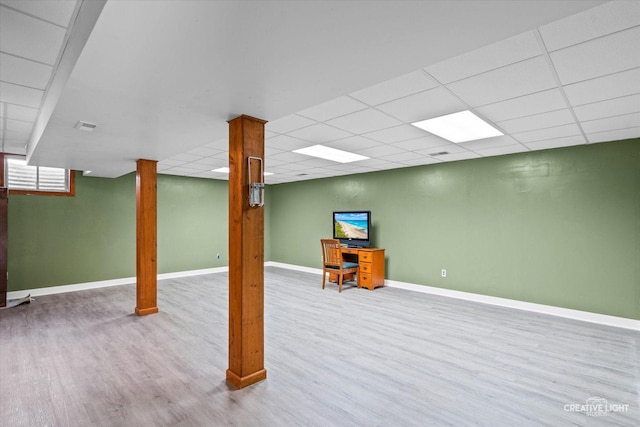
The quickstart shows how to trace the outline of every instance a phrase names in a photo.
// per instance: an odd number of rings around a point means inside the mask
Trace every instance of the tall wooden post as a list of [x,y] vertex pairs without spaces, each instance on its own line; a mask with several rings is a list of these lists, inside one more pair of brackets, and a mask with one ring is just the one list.
[[8,270],[8,189],[0,186],[0,307],[5,307],[7,300],[7,294],[8,278],[7,274]]
[[157,182],[156,161],[140,159],[137,163],[136,184],[136,302],[135,313],[141,316],[158,312],[157,301]]
[[[264,126],[266,121],[243,115],[229,121],[229,328],[229,367],[226,373],[227,380],[242,388],[267,378],[264,366],[264,208],[260,206],[249,207],[249,156],[264,159]],[[251,182],[262,182],[262,172],[259,162],[251,162]]]

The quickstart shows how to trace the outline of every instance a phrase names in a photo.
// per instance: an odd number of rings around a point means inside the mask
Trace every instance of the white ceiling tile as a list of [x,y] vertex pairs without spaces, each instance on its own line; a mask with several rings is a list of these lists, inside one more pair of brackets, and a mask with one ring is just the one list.
[[574,136],[568,136],[568,137],[552,139],[541,141],[531,142],[524,145],[533,150],[537,150],[557,148],[585,144],[586,142],[582,135],[578,135]]
[[348,96],[343,96],[302,111],[296,114],[310,118],[317,121],[324,121],[338,117],[368,108],[368,106]]
[[586,135],[590,143],[595,143],[605,142],[629,139],[634,138],[640,138],[640,126],[635,128],[631,128],[602,132],[595,133]]
[[0,80],[33,88],[45,90],[50,78],[54,67],[27,60],[10,55],[0,53]]
[[582,121],[598,119],[636,112],[640,111],[640,94],[636,94],[585,105],[574,107],[573,109],[578,119]]
[[279,161],[286,162],[286,165],[281,165],[280,167],[288,166],[308,159],[308,156],[296,153],[290,152],[283,152],[283,153],[272,155],[270,159],[266,159],[266,163],[271,159]]
[[554,88],[556,85],[555,80],[544,57],[537,57],[458,81],[447,85],[448,88],[471,106],[480,106]]
[[330,142],[325,145],[339,149],[349,151],[359,150],[379,145],[382,145],[378,142],[361,136],[354,136]]
[[295,114],[291,114],[291,115],[269,122],[265,125],[265,129],[270,132],[275,133],[285,133],[308,126],[315,124],[316,122],[312,120],[305,117],[299,116]]
[[309,157],[302,155],[299,155],[300,157],[295,163],[291,162],[286,163],[279,166],[279,170],[300,171],[305,170],[309,167],[303,164],[303,162],[310,158]]
[[9,140],[5,139],[2,144],[3,150],[7,153],[25,155],[26,151],[25,142],[17,140]]
[[340,162],[335,162],[330,160],[319,158],[309,156],[305,156],[305,160],[298,163],[299,166],[303,166],[305,169],[318,168],[324,168],[329,167]]
[[211,171],[212,167],[208,164],[200,162],[188,162],[190,163],[186,163],[183,167],[188,168],[193,170],[204,171]]
[[163,160],[158,162],[157,165],[158,169],[166,169],[184,164],[184,162],[176,160],[168,159],[167,160]]
[[498,147],[507,146],[513,145],[518,143],[513,138],[507,135],[502,136],[494,137],[480,140],[473,141],[457,144],[469,150],[478,152],[480,150],[484,150]]
[[[384,165],[390,163],[389,161],[385,159],[375,158],[369,158],[371,159],[366,159],[358,162],[358,165],[372,169],[374,169],[382,165]],[[345,166],[349,164],[344,164]]]
[[405,124],[398,126],[389,128],[365,134],[362,136],[384,143],[392,143],[410,139],[418,138],[424,136],[424,131],[411,125]]
[[33,123],[10,119],[5,119],[5,124],[4,128],[9,131],[23,134],[26,133],[28,137],[29,133],[30,134],[33,127]]
[[4,129],[3,131],[5,139],[14,139],[19,140],[25,142],[27,142],[31,132],[30,130],[7,129]]
[[435,147],[439,147],[451,144],[450,142],[431,134],[427,134],[423,137],[414,139],[400,142],[392,144],[394,146],[406,150],[413,151]]
[[[557,51],[550,54],[553,63],[562,84],[569,84],[638,67],[640,67],[640,26]],[[636,54],[629,54],[635,52]]]
[[[430,147],[425,149],[419,150],[415,150],[416,153],[427,156],[433,156],[437,154],[437,153],[446,152],[450,154],[468,153],[469,151],[462,147],[457,144],[449,143],[448,144],[436,147]],[[436,156],[439,160],[444,161],[441,155]]]
[[35,122],[38,112],[38,108],[26,107],[22,106],[13,104],[2,104],[5,105],[5,116],[12,119],[26,121],[31,122]]
[[309,146],[309,142],[302,140],[286,135],[280,135],[266,140],[265,145],[267,147],[271,147],[283,151],[291,151]]
[[4,102],[27,107],[39,108],[44,92],[39,90],[4,82],[0,82],[0,102]]
[[326,123],[333,126],[355,134],[361,134],[375,131],[399,125],[403,123],[396,119],[372,108],[367,109],[327,121]]
[[191,154],[184,153],[172,157],[171,160],[186,162],[198,161],[198,160],[202,159],[202,156],[195,155]]
[[37,1],[13,0],[1,0],[0,3],[21,11],[38,17],[42,19],[67,28],[74,11],[77,0],[63,0],[45,1],[41,0]]
[[520,133],[511,134],[513,138],[522,143],[527,143],[535,141],[545,140],[554,138],[578,135],[582,135],[580,129],[575,123],[566,125]]
[[569,85],[563,87],[565,93],[571,105],[576,106],[624,96],[632,94],[640,93],[640,67],[632,70],[622,72],[611,75]]
[[584,122],[581,123],[584,132],[588,134],[627,128],[640,127],[640,113],[633,113],[629,114]]
[[535,93],[499,102],[486,105],[476,108],[477,111],[486,118],[495,122],[505,120],[537,114],[549,111],[562,109],[567,107],[566,103],[561,93],[557,88]]
[[207,167],[209,169],[215,169],[224,165],[228,163],[228,159],[227,161],[212,157],[204,157],[199,160],[192,162],[187,163],[193,165],[198,165],[198,169],[199,168]]
[[437,156],[439,160],[448,162],[472,159],[482,157],[479,154],[467,151],[463,152],[453,153]]
[[426,156],[420,156],[412,159],[400,162],[404,165],[411,166],[416,166],[432,164],[441,163],[442,161],[437,159],[437,158]]
[[395,146],[387,145],[379,145],[377,146],[359,150],[356,151],[357,154],[360,154],[371,158],[375,158],[384,157],[396,154],[404,153],[406,151]]
[[211,156],[217,154],[219,154],[222,150],[211,148],[204,146],[203,147],[199,147],[188,151],[188,154],[192,154],[198,156],[204,156],[202,157]]
[[321,123],[319,123],[314,125],[297,130],[289,133],[289,136],[315,143],[323,143],[340,139],[352,136],[352,134],[328,125]]
[[8,8],[2,8],[2,13],[0,13],[0,51],[25,58],[41,62],[50,65],[54,65],[60,51],[66,30],[60,27],[23,14]]
[[381,83],[359,91],[352,93],[351,96],[362,101],[369,105],[373,106],[413,94],[434,88],[439,85],[434,80],[421,71],[416,71]]
[[503,121],[497,122],[497,125],[508,133],[517,133],[546,128],[575,123],[575,121],[571,113],[567,108],[562,110],[554,111]]
[[520,144],[509,145],[500,147],[486,148],[487,149],[476,150],[476,152],[484,157],[510,154],[529,151],[526,147]]
[[385,158],[384,159],[388,161],[395,162],[403,163],[414,160],[415,159],[425,157],[425,156],[419,154],[414,152],[409,151],[401,153],[385,156]]
[[466,105],[444,88],[440,87],[380,105],[376,108],[389,114],[407,123],[423,120],[447,114],[461,111],[467,109]]
[[441,83],[446,84],[521,61],[543,54],[533,32],[526,32],[479,49],[464,54],[425,68],[435,78]]
[[552,51],[626,29],[640,24],[640,2],[625,0],[621,1],[613,1],[540,27],[539,30],[548,51]]

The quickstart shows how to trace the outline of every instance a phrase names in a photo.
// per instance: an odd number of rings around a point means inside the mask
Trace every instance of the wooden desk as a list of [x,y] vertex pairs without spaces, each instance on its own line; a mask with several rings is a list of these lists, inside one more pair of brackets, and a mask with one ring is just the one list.
[[[357,283],[358,288],[363,287],[372,290],[378,287],[384,286],[385,264],[385,249],[377,248],[350,248],[342,247],[341,252],[344,261],[355,262],[359,264]],[[353,280],[353,275],[345,275],[347,280]],[[338,279],[331,275],[330,280],[335,281]]]

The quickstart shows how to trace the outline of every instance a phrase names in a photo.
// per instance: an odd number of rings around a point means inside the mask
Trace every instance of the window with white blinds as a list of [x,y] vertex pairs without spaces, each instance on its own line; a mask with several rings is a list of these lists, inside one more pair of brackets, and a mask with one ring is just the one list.
[[5,167],[5,182],[8,189],[29,191],[52,192],[69,192],[69,170],[65,169],[47,167],[31,166],[26,164],[26,160],[19,158],[11,157],[7,157]]

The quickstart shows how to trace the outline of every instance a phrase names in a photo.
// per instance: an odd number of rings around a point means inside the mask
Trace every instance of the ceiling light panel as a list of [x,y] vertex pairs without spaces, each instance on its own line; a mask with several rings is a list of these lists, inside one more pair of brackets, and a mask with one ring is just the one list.
[[368,159],[368,157],[321,145],[316,145],[292,151],[295,153],[302,154],[309,156],[316,157],[341,163],[348,163],[356,161]]
[[469,111],[467,110],[460,112],[412,123],[415,126],[455,143],[477,140],[503,135],[504,134]]

